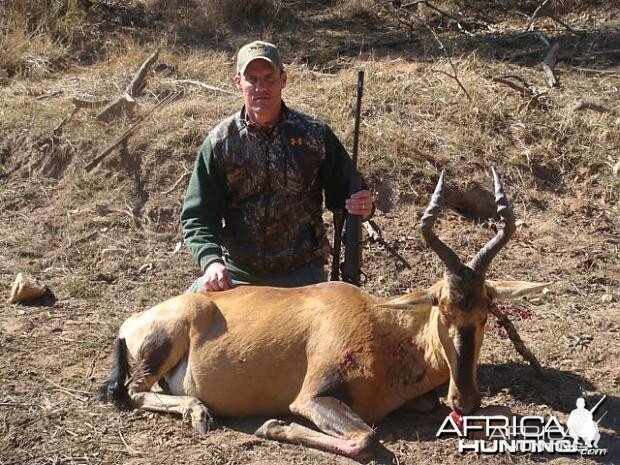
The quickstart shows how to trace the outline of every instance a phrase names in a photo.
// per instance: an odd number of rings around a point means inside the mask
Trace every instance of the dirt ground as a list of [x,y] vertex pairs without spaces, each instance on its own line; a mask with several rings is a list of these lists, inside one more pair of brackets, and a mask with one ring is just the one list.
[[[559,2],[567,8],[555,14],[565,25],[544,17],[534,27],[562,45],[557,68],[562,86],[547,89],[536,38],[519,48],[514,44],[528,19],[487,1],[460,10],[464,17],[486,19],[486,27],[464,23],[465,35],[454,21],[434,11],[419,13],[448,46],[471,102],[450,75],[453,69],[431,35],[406,15],[387,24],[390,10],[369,11],[365,2],[295,2],[267,27],[188,41],[167,31],[159,62],[151,71],[136,114],[121,116],[109,123],[95,120],[96,110],[82,109],[58,129],[71,110],[73,97],[94,100],[118,96],[156,43],[157,20],[111,2],[98,2],[116,13],[102,9],[89,24],[90,61],[78,54],[38,74],[44,60],[33,55],[22,70],[0,78],[0,288],[6,297],[17,272],[28,272],[50,287],[53,294],[25,305],[0,302],[0,464],[344,464],[356,461],[315,450],[257,439],[252,433],[266,418],[218,419],[218,427],[203,437],[177,417],[140,411],[121,411],[96,399],[95,390],[107,377],[115,334],[125,317],[183,291],[200,273],[182,243],[178,215],[195,154],[208,129],[240,105],[239,97],[181,82],[194,79],[231,91],[232,54],[237,45],[257,35],[281,43],[291,80],[284,98],[294,106],[330,122],[347,147],[351,146],[355,67],[363,66],[368,72],[360,159],[362,170],[379,199],[376,220],[388,245],[366,241],[364,248],[365,290],[388,297],[431,285],[444,272],[437,258],[424,246],[416,226],[440,169],[448,169],[449,201],[436,230],[463,258],[469,258],[494,234],[496,222],[483,214],[490,195],[489,164],[500,172],[518,218],[518,233],[492,264],[490,278],[549,282],[548,292],[506,306],[521,336],[545,368],[541,377],[519,356],[491,318],[482,351],[478,377],[484,405],[506,405],[517,415],[553,415],[565,422],[578,397],[585,397],[588,407],[607,396],[594,418],[606,413],[599,425],[605,457],[587,457],[526,454],[490,456],[458,453],[456,439],[436,439],[437,429],[450,410],[444,406],[427,415],[398,410],[375,426],[382,441],[404,463],[620,463],[620,402],[620,225],[618,164],[620,160],[620,36],[616,2]],[[115,149],[91,172],[83,166],[163,97],[182,89],[176,100],[148,117],[125,144]],[[491,78],[516,74],[531,82],[518,91]],[[531,15],[537,2],[507,3]],[[518,310],[529,310],[531,317],[520,319]],[[567,31],[566,26],[584,31],[582,35]]]

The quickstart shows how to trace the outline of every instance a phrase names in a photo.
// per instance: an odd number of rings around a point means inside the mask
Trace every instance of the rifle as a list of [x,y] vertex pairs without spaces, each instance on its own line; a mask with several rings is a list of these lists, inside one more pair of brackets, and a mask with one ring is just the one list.
[[[347,213],[346,219],[345,238],[345,257],[342,266],[342,280],[349,283],[360,286],[360,271],[362,259],[361,240],[361,217]],[[352,158],[352,167],[350,181],[349,196],[361,189],[361,176],[357,169],[359,135],[361,115],[361,103],[363,91],[364,70],[358,71],[357,92],[357,100],[355,118],[355,125]]]
[[340,261],[342,238],[342,232],[344,221],[344,215],[342,210],[338,209],[333,212],[334,239],[332,253],[331,272],[330,281],[338,281],[340,274]]

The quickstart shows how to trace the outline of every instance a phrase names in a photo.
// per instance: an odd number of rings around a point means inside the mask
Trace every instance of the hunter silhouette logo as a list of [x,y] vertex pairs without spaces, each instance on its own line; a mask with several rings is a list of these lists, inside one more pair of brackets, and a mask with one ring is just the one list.
[[585,407],[585,400],[579,397],[576,402],[576,408],[571,412],[567,421],[567,425],[569,434],[573,440],[574,445],[578,444],[580,438],[588,448],[598,448],[598,443],[600,439],[600,434],[598,428],[598,424],[607,411],[596,421],[593,420],[593,413],[605,399],[604,395],[595,406],[588,411]]
[[289,142],[290,145],[292,146],[299,145],[303,145],[303,138],[299,137],[299,138],[292,137]]

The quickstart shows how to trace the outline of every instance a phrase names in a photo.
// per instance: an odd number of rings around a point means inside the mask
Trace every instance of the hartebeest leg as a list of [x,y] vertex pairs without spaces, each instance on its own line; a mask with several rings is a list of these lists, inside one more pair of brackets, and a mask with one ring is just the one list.
[[[387,451],[375,439],[373,429],[369,426],[354,412],[344,403],[333,397],[318,397],[303,402],[297,401],[290,406],[291,412],[298,414],[312,421],[323,433],[311,429],[295,423],[288,425],[281,421],[275,420],[269,420],[255,432],[258,436],[279,441],[297,443],[359,459],[381,452],[386,453],[392,458],[392,454]],[[372,450],[379,445],[379,450]]]
[[[207,407],[197,398],[185,395],[175,395],[150,391],[154,383],[162,383],[166,385],[168,393],[170,389],[167,380],[163,376],[161,364],[153,362],[156,357],[145,351],[145,358],[139,361],[145,369],[145,373],[155,373],[147,375],[143,373],[132,380],[129,385],[129,394],[132,405],[137,408],[162,413],[181,414],[184,420],[190,422],[199,433],[205,434],[212,428],[213,420]],[[177,390],[186,374],[188,360],[185,356],[174,369],[167,371],[168,379]]]
[[134,392],[129,394],[135,407],[149,411],[161,413],[181,414],[184,420],[190,422],[197,431],[202,434],[206,434],[211,428],[213,424],[213,420],[207,408],[201,401],[194,397],[190,396],[178,396],[163,394],[152,392]]

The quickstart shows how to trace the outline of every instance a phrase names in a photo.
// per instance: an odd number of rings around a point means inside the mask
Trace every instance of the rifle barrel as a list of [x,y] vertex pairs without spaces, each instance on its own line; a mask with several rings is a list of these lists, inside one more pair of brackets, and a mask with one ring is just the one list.
[[[361,105],[363,93],[364,77],[364,71],[360,69],[358,73],[356,106],[355,123],[354,131],[353,150],[352,156],[353,166],[356,171],[357,169],[358,150],[359,142],[359,138],[361,118]],[[359,186],[355,186],[359,188]]]
[[606,395],[604,395],[595,406],[590,409],[590,412],[593,413],[595,413],[594,412],[606,398]]
[[[342,268],[342,280],[360,286],[360,271],[362,255],[361,246],[361,217],[347,213],[346,219],[345,236],[345,256]],[[357,169],[357,165],[361,114],[361,106],[363,90],[364,74],[364,70],[358,71],[356,111],[352,159],[352,166],[349,190],[349,196],[361,189],[361,177]]]

